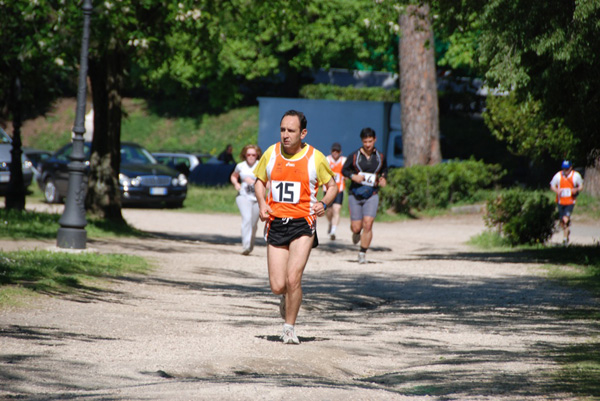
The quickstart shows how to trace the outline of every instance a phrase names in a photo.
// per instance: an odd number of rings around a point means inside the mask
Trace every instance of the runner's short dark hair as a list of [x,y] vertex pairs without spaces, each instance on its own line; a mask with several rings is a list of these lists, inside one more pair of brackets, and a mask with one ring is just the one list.
[[376,138],[376,134],[374,130],[372,128],[368,127],[361,129],[360,137],[361,139],[370,138],[368,137]]
[[280,124],[284,117],[289,116],[297,116],[300,122],[300,129],[301,131],[307,128],[307,120],[305,116],[302,112],[295,110],[289,110],[284,113],[284,114],[281,119]]

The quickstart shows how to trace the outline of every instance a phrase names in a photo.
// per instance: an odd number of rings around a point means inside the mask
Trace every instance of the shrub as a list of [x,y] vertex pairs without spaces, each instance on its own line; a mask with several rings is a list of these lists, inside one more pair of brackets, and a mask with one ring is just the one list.
[[489,201],[486,206],[485,222],[488,227],[495,227],[501,235],[513,245],[522,244],[533,244],[546,242],[553,234],[556,220],[558,216],[555,204],[545,191],[528,192],[518,189],[513,189],[504,192],[494,199]]
[[445,208],[454,203],[472,200],[477,191],[489,187],[500,179],[504,173],[499,165],[486,164],[481,161],[469,160],[465,161],[453,161],[432,166],[415,166],[390,170],[388,178],[388,185],[380,191],[380,203],[382,208],[387,209],[391,208],[400,213],[406,213],[413,209],[421,210],[432,208]]
[[368,87],[364,88],[344,87],[334,85],[320,84],[312,84],[303,86],[300,91],[300,96],[304,98],[311,99],[339,100],[344,101],[376,101],[399,102],[400,98],[400,91],[397,89],[388,90],[380,87]]

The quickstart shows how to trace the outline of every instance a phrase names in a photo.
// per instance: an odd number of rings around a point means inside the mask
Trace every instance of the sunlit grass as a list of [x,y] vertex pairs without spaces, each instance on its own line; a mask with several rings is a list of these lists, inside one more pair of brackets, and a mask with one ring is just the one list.
[[174,116],[163,110],[157,110],[163,106],[159,105],[151,110],[147,102],[141,99],[133,99],[128,116],[123,119],[122,130],[122,140],[135,142],[140,144],[151,151],[183,151],[193,153],[209,153],[215,156],[222,151],[227,144],[232,144],[234,149],[234,157],[239,161],[238,154],[244,146],[250,143],[256,144],[258,139],[258,106],[238,108],[219,115],[204,114],[200,113],[192,117],[188,116]]
[[[0,238],[21,239],[49,239],[56,238],[59,227],[60,214],[31,211],[24,211],[0,209]],[[95,218],[89,218],[85,228],[88,237],[93,238],[118,237],[145,237],[144,233],[124,223],[122,224]]]
[[87,252],[79,253],[40,251],[17,251],[13,252],[0,252],[0,306],[8,306],[18,304],[19,299],[31,293],[71,293],[81,291],[98,290],[94,287],[90,287],[90,283],[103,278],[118,277],[127,273],[145,273],[150,267],[149,263],[144,259],[138,256],[117,254],[102,254]]

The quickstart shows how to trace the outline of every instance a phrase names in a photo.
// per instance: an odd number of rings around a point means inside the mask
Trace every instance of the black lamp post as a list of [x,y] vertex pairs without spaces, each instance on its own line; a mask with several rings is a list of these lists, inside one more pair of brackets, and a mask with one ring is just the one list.
[[84,21],[80,61],[76,115],[74,127],[73,149],[71,155],[71,161],[68,166],[69,172],[68,192],[64,211],[59,221],[60,226],[57,236],[57,244],[58,248],[86,249],[87,234],[85,228],[87,224],[85,213],[85,199],[86,189],[84,181],[85,167],[84,140],[85,126],[84,122],[86,105],[86,82],[88,66],[88,52],[90,19],[92,11],[91,0],[84,0],[83,5]]

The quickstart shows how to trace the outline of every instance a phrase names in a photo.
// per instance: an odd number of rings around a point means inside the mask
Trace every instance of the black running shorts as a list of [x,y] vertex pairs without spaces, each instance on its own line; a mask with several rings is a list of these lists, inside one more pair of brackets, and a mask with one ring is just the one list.
[[313,236],[314,234],[313,248],[318,247],[318,242],[316,230],[316,219],[312,227],[305,218],[299,218],[295,219],[289,218],[275,218],[267,222],[265,233],[265,238],[268,244],[276,246],[287,246],[294,240],[302,236]]

